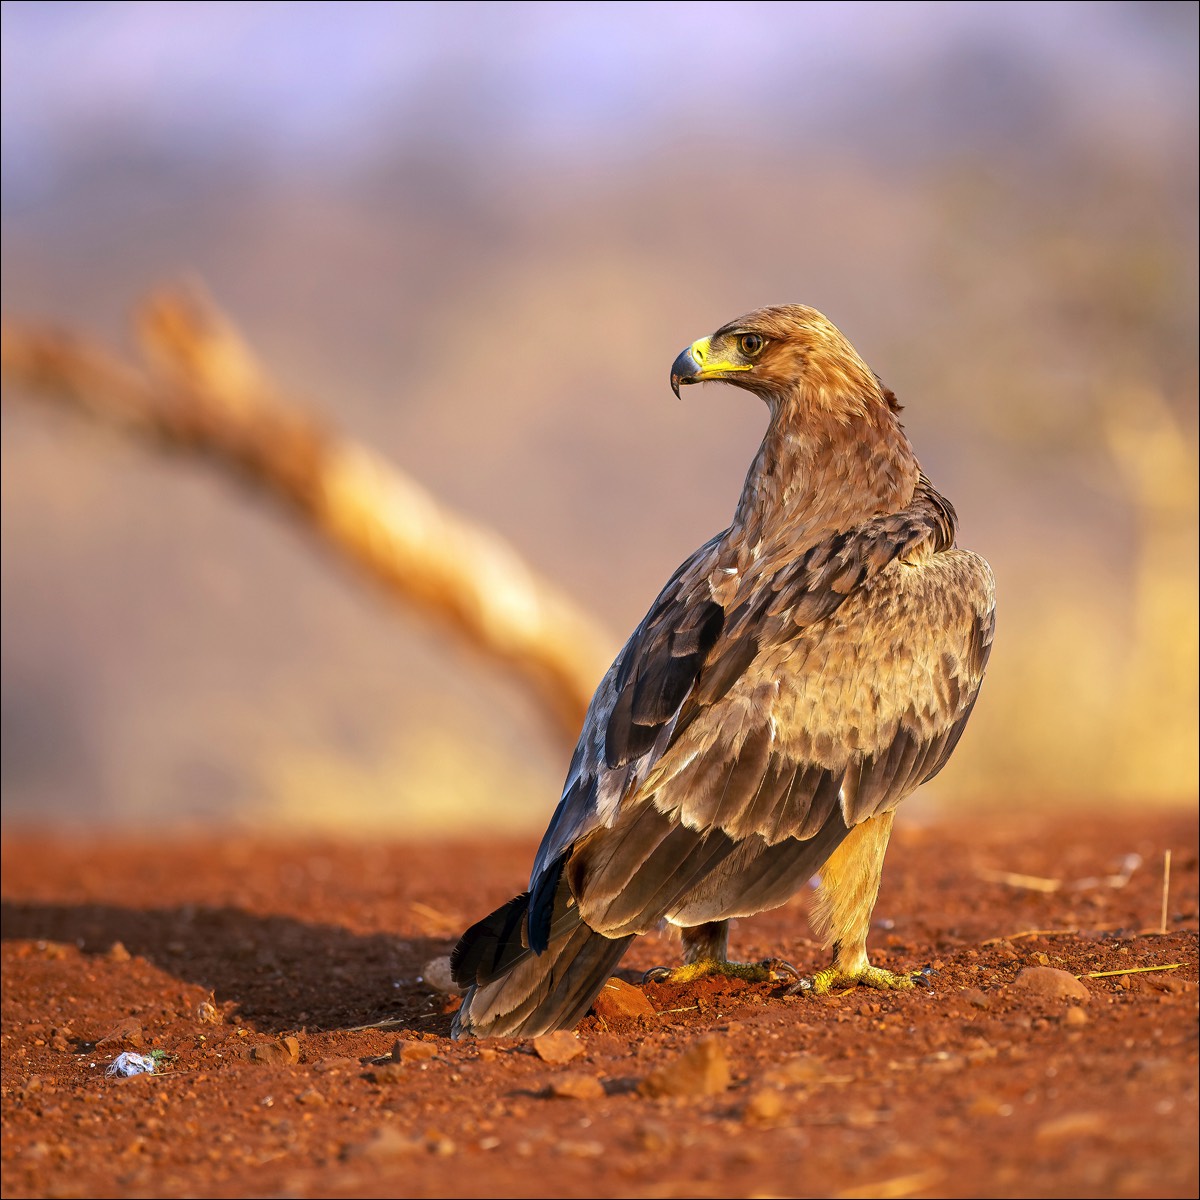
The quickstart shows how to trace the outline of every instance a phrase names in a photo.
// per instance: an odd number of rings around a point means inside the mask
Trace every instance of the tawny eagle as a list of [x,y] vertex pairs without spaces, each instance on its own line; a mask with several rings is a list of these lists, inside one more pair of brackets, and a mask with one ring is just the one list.
[[782,905],[820,872],[813,924],[833,949],[832,963],[805,983],[819,992],[841,982],[904,988],[912,979],[871,966],[864,948],[896,806],[945,765],[972,711],[992,642],[995,582],[984,558],[955,547],[956,512],[926,478],[897,417],[899,405],[836,327],[812,308],[788,305],[752,311],[686,348],[671,366],[671,386],[723,380],[761,396],[771,415],[730,525],[691,555],[671,577],[600,683],[589,708],[561,796],[532,866],[529,889],[466,931],[452,955],[453,978],[465,991],[453,1036],[533,1035],[574,1025],[583,1017],[634,937],[667,921],[681,929],[684,962],[696,970],[724,968],[729,920]]

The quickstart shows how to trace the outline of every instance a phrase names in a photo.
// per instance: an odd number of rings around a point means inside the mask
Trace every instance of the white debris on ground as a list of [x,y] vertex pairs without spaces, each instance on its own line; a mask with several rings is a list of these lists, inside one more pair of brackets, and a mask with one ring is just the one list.
[[106,1068],[105,1075],[110,1076],[129,1077],[146,1073],[153,1073],[156,1068],[156,1062],[153,1056],[140,1054],[132,1052],[123,1052]]

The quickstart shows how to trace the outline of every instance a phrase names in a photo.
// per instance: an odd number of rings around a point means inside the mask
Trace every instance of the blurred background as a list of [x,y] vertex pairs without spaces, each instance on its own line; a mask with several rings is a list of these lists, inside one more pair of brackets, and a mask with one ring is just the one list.
[[[44,318],[127,347],[130,310],[157,285],[201,279],[287,394],[396,463],[456,511],[492,527],[611,630],[614,651],[682,558],[728,522],[766,415],[751,395],[716,386],[671,396],[667,368],[683,345],[763,303],[805,302],[829,314],[906,406],[904,420],[928,474],[959,508],[961,542],[990,559],[1000,588],[996,649],[975,717],[953,761],[910,812],[1075,802],[1194,804],[1197,774],[1197,5],[1139,3],[401,4],[3,3],[3,299],[5,318]],[[541,830],[556,800],[571,749],[518,684],[439,628],[399,609],[300,536],[289,521],[198,464],[161,455],[9,390],[3,402],[3,802],[5,822],[155,825],[194,820],[386,834]]]

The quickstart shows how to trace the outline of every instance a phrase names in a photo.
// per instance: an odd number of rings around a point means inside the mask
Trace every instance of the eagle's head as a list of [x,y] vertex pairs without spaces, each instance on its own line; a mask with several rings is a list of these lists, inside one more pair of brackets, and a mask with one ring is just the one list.
[[817,407],[847,419],[881,405],[896,412],[899,407],[893,395],[882,386],[842,333],[820,312],[800,304],[764,307],[738,318],[683,350],[671,366],[671,386],[678,397],[680,385],[723,380],[761,395],[773,411],[789,403]]

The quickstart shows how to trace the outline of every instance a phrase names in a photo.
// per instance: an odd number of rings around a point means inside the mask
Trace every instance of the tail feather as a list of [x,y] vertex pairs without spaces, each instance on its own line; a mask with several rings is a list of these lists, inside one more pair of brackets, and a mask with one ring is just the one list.
[[610,939],[586,926],[574,907],[562,912],[552,924],[547,949],[538,955],[528,946],[528,894],[522,894],[467,930],[451,956],[452,977],[467,991],[452,1026],[452,1036],[533,1036],[574,1025],[584,1016],[627,948],[632,936]]
[[450,962],[452,978],[462,987],[487,984],[507,973],[529,950],[525,933],[527,922],[529,899],[528,893],[522,893],[466,930],[451,953]]

